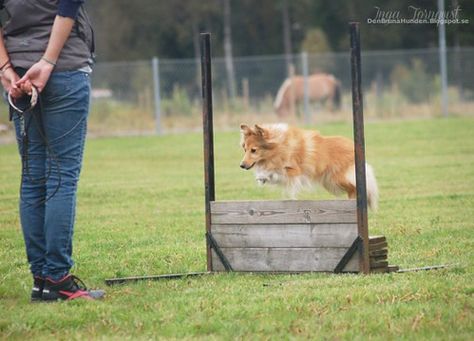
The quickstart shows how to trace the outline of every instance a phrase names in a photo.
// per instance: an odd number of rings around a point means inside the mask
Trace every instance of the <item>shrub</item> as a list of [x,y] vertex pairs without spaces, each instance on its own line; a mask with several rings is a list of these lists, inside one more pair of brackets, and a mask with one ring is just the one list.
[[412,59],[410,66],[398,64],[393,70],[391,74],[391,78],[392,84],[398,87],[400,91],[410,102],[415,103],[428,102],[432,93],[435,92],[435,77],[426,72],[426,67],[422,60],[418,59]]

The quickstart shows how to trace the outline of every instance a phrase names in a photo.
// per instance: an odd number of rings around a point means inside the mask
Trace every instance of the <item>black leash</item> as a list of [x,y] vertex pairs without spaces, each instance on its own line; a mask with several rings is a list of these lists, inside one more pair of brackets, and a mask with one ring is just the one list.
[[[61,185],[61,170],[59,161],[57,156],[53,151],[44,130],[44,124],[42,118],[42,109],[41,96],[36,88],[32,86],[32,92],[29,103],[29,107],[21,109],[15,104],[9,92],[8,95],[8,101],[13,112],[18,118],[20,127],[20,136],[22,143],[21,154],[22,169],[20,191],[20,200],[25,203],[33,207],[43,205],[53,197],[58,191]],[[29,162],[31,158],[28,152],[29,140],[28,132],[33,120],[39,133],[41,139],[46,149],[46,159],[48,167],[47,171],[44,177],[34,179],[30,172],[30,166]],[[46,184],[52,173],[53,164],[54,162],[58,177],[58,182],[56,188],[50,195],[36,203],[29,203],[23,196],[23,189],[25,178],[31,183],[36,184]],[[29,119],[24,115],[29,114]],[[13,118],[12,112],[10,118]]]

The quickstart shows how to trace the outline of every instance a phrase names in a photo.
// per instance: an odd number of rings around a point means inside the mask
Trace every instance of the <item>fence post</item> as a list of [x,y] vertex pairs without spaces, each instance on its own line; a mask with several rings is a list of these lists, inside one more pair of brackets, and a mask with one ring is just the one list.
[[250,94],[249,93],[249,82],[248,78],[244,77],[242,80],[242,94],[244,107],[247,113],[248,111],[249,113],[249,107],[250,103],[249,98]]
[[159,60],[157,57],[153,57],[152,60],[153,83],[154,95],[154,104],[155,126],[155,131],[157,135],[161,135],[162,131],[161,122],[161,103],[160,88],[159,65]]
[[438,13],[440,13],[440,17],[438,18],[442,21],[438,24],[439,44],[440,72],[441,80],[441,102],[442,112],[443,116],[448,117],[448,96],[447,73],[446,48],[446,40],[445,25],[444,20],[446,19],[444,15],[445,11],[444,0],[438,0]]
[[308,78],[309,74],[308,65],[308,56],[307,52],[302,52],[301,55],[302,69],[302,73],[304,80],[304,119],[305,125],[309,125],[311,122],[309,103],[309,85]]
[[296,97],[294,85],[295,67],[293,63],[292,62],[289,66],[289,70],[288,70],[290,82],[290,104],[289,108],[290,110],[290,114],[292,117],[296,117]]

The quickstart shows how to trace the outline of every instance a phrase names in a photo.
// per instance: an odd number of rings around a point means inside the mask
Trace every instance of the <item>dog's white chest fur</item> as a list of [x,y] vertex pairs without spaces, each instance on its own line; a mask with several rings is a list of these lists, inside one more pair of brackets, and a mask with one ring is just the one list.
[[302,175],[294,177],[289,177],[285,174],[277,170],[271,171],[265,169],[260,167],[255,167],[255,173],[256,181],[258,185],[262,186],[266,184],[275,185],[279,185],[284,186],[286,196],[291,199],[296,199],[298,193],[304,190],[311,189],[313,184],[309,177]]

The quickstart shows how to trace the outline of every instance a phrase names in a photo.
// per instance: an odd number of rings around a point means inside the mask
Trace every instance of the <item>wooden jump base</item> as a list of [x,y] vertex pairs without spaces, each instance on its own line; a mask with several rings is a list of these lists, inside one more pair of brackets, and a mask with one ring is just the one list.
[[[212,235],[221,251],[234,271],[269,272],[280,272],[335,271],[342,258],[358,237],[357,226],[356,204],[354,200],[335,200],[333,201],[247,201],[211,202],[211,227]],[[359,272],[359,263],[353,252],[351,256],[341,267],[339,271]],[[223,271],[227,270],[214,246],[212,250],[211,271]]]
[[350,22],[351,64],[354,137],[357,200],[303,201],[215,201],[212,87],[210,33],[201,33],[201,56],[203,109],[205,204],[207,255],[207,272],[107,279],[106,283],[110,285],[129,281],[178,278],[208,274],[222,271],[299,273],[304,272],[353,272],[367,274],[371,272],[391,272],[398,271],[398,267],[388,265],[387,257],[388,251],[386,238],[382,236],[369,238],[368,227],[363,112],[359,24]]

